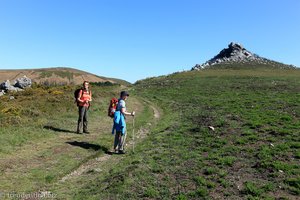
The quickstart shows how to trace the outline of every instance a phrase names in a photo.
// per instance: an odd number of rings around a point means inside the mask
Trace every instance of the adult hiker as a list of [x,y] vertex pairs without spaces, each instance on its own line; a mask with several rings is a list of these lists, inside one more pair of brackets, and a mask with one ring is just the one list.
[[128,92],[126,91],[122,91],[120,94],[120,98],[119,98],[115,114],[114,113],[114,118],[113,135],[116,130],[116,132],[114,142],[114,149],[115,153],[125,154],[123,153],[125,153],[124,149],[126,136],[126,116],[135,116],[135,112],[133,110],[130,114],[130,112],[127,112],[126,106],[126,102],[125,102],[129,96]]
[[83,88],[79,91],[77,99],[78,105],[79,116],[78,120],[77,131],[78,134],[81,134],[82,124],[83,126],[83,133],[89,134],[88,127],[88,112],[90,105],[91,100],[92,102],[92,93],[90,89],[89,91],[89,83],[88,81],[84,81],[83,84]]

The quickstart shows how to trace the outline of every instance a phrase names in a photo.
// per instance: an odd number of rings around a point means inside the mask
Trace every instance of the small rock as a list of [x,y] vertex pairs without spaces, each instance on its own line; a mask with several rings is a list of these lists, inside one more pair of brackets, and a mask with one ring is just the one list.
[[10,100],[14,100],[16,98],[14,96],[10,96],[9,98]]
[[101,172],[103,171],[99,168],[95,168],[94,171],[97,172]]
[[213,131],[215,131],[215,128],[212,126],[208,126],[209,129]]
[[281,173],[283,173],[283,171],[281,170],[278,171]]

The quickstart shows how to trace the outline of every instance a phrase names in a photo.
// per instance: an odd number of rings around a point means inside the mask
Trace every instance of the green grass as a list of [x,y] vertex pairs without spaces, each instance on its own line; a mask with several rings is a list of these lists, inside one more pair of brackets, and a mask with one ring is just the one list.
[[[45,190],[57,182],[67,174],[78,168],[81,164],[103,155],[112,148],[113,137],[111,133],[112,119],[107,116],[107,110],[110,98],[117,97],[121,89],[119,85],[105,86],[92,86],[93,94],[93,103],[89,113],[89,126],[91,133],[90,135],[81,135],[75,134],[78,116],[76,104],[73,103],[73,94],[76,86],[68,86],[48,87],[35,85],[34,87],[23,92],[8,94],[14,96],[15,100],[10,100],[8,95],[1,97],[0,112],[0,123],[1,127],[0,136],[0,166],[1,182],[0,191],[5,192],[35,192],[39,190]],[[143,126],[153,117],[151,110],[146,104],[132,96],[128,102],[128,108],[132,109],[137,106],[137,113],[144,112],[144,117],[136,119],[136,128]],[[132,120],[128,118],[128,141],[132,140],[131,136],[132,128]]]
[[[130,91],[129,108],[140,109],[135,119],[136,127],[143,127],[150,131],[143,140],[137,141],[135,152],[130,151],[122,157],[112,156],[109,161],[97,163],[90,171],[65,183],[57,183],[58,179],[89,159],[104,154],[102,150],[96,152],[90,149],[69,148],[56,158],[52,153],[59,153],[60,144],[44,146],[40,152],[34,155],[23,153],[31,158],[41,157],[44,164],[40,166],[31,164],[32,168],[29,177],[22,180],[24,184],[37,179],[36,185],[29,184],[18,189],[33,191],[40,185],[63,199],[232,199],[295,199],[299,193],[300,106],[300,70],[261,70],[257,68],[252,70],[207,70],[196,72],[185,72],[138,81]],[[20,103],[12,107],[7,97],[2,97],[0,112],[1,125],[5,127],[4,138],[11,143],[1,147],[3,155],[14,155],[14,150],[19,149],[18,145],[25,146],[32,141],[67,139],[62,133],[54,133],[50,130],[44,130],[45,139],[38,132],[46,124],[53,127],[60,127],[62,119],[67,119],[64,128],[71,130],[76,120],[75,110],[67,102],[74,88],[61,88],[36,88],[32,91],[27,91],[29,95],[16,98]],[[100,120],[104,118],[109,97],[113,96],[112,89],[119,90],[117,86],[106,87],[95,87],[98,93],[90,118]],[[101,134],[87,139],[90,143],[109,148],[112,141],[111,135]],[[37,104],[39,109],[34,109],[29,105],[25,107],[20,104],[25,97],[30,102],[33,98],[29,93],[44,96]],[[160,110],[161,118],[155,123],[149,103],[144,103],[143,99],[151,102]],[[25,136],[20,136],[19,131],[29,124],[34,131]],[[61,89],[64,94],[61,100],[50,94]],[[129,141],[132,136],[132,122],[129,118]],[[19,118],[25,112],[31,115],[30,119]],[[9,180],[15,180],[7,175],[6,188],[10,188]],[[84,138],[71,136],[72,140],[84,140]],[[56,107],[62,103],[63,112]],[[95,127],[94,131],[104,131],[103,129]],[[18,121],[18,125],[12,128],[14,121]],[[53,161],[60,161],[66,165],[58,164]],[[45,173],[41,168],[49,167]],[[43,116],[45,111],[50,117]],[[215,130],[211,130],[208,126],[213,126]],[[110,121],[105,118],[104,124]],[[14,130],[10,138],[10,130]]]
[[[89,184],[82,187],[74,196],[79,199],[90,194],[92,199],[103,199],[107,198],[116,199],[209,199],[213,198],[236,199],[256,199],[295,198],[299,191],[297,183],[300,171],[299,166],[300,94],[299,71],[292,70],[281,71],[259,70],[206,70],[198,72],[187,72],[143,80],[136,83],[135,88],[136,94],[153,102],[161,108],[163,114],[161,119],[148,138],[137,147],[138,152],[127,157],[109,172],[94,179]],[[111,187],[106,187],[108,179],[111,183]],[[207,126],[213,126],[215,131],[210,130]]]

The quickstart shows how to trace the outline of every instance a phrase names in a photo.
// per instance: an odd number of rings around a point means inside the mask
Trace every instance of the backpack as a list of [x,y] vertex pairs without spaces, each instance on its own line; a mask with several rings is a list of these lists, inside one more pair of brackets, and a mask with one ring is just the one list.
[[108,115],[109,117],[114,118],[114,114],[117,108],[118,100],[117,98],[113,97],[110,101],[110,103],[108,109]]
[[76,89],[74,92],[74,103],[77,103],[77,106],[79,106],[79,103],[78,98],[79,94],[82,89],[83,88],[78,88],[80,89]]

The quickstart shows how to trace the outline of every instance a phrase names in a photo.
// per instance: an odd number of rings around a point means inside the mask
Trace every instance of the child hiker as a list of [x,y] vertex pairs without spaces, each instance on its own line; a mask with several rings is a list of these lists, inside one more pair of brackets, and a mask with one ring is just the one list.
[[114,115],[114,120],[113,131],[112,133],[116,132],[115,134],[114,145],[114,149],[115,153],[123,154],[125,153],[124,149],[126,136],[126,116],[134,116],[136,112],[132,111],[131,113],[126,111],[126,102],[125,102],[129,96],[128,92],[126,91],[122,91],[120,94],[120,98],[119,98],[116,111]]

